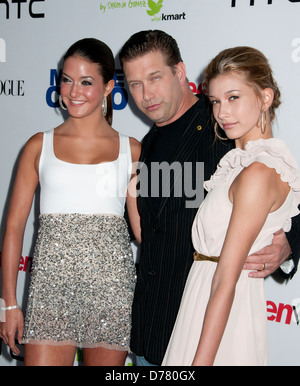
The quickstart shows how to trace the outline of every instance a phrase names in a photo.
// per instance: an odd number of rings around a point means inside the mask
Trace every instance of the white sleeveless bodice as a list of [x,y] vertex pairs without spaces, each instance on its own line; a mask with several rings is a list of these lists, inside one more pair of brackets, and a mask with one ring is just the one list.
[[58,159],[55,155],[53,145],[53,135],[54,131],[53,129],[44,133],[42,150],[39,165],[39,175],[41,191],[40,196],[40,213],[68,213],[91,214],[111,214],[123,216],[127,189],[131,174],[132,164],[129,137],[119,134],[119,154],[116,160],[109,162],[105,162],[98,164],[75,164],[66,162]]
[[254,141],[249,141],[246,145],[245,150],[238,148],[233,149],[222,158],[215,173],[211,176],[210,180],[204,183],[205,189],[209,192],[199,209],[195,218],[192,229],[192,234],[193,244],[196,251],[208,256],[220,256],[221,251],[232,212],[232,204],[228,197],[228,192],[232,182],[243,169],[255,162],[259,162],[264,164],[271,168],[274,168],[284,182],[288,182],[291,188],[290,192],[282,206],[278,209],[268,215],[265,223],[250,250],[249,255],[272,243],[273,236],[276,231],[282,229],[286,232],[290,231],[291,223],[291,218],[299,214],[298,206],[300,202],[300,177],[296,161],[285,144],[280,139],[274,138],[268,139],[261,139]]

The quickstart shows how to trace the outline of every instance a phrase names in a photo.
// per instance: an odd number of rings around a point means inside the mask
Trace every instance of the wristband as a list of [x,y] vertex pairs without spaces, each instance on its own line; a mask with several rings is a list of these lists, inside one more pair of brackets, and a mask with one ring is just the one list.
[[20,306],[19,305],[15,305],[13,306],[5,307],[1,308],[1,311],[6,311],[20,308]]

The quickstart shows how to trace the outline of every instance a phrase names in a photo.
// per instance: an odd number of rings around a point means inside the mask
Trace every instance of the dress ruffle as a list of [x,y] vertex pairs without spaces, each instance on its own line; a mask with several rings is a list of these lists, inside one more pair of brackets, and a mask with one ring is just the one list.
[[210,180],[204,182],[204,188],[209,191],[219,184],[224,184],[232,175],[236,168],[242,169],[248,166],[254,162],[259,162],[264,164],[271,168],[274,168],[284,182],[287,182],[290,186],[293,192],[293,202],[290,213],[290,217],[293,217],[299,214],[300,194],[300,176],[296,160],[294,158],[284,142],[276,138],[272,138],[268,139],[259,139],[255,141],[249,141],[246,145],[244,151],[240,148],[236,148],[228,152],[219,162],[216,172],[211,176]]

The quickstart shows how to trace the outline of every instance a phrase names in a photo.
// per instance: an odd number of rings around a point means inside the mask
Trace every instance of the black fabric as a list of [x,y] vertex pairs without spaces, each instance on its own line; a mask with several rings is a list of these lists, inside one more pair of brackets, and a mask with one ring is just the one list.
[[[181,117],[173,123],[159,127],[155,125],[153,127],[153,136],[151,140],[151,147],[148,151],[143,163],[147,164],[148,171],[151,171],[151,166],[155,162],[159,163],[166,162],[171,163],[173,154],[178,148],[185,129],[188,125],[190,120],[197,110],[197,104],[195,104]],[[158,212],[161,202],[163,194],[162,190],[163,184],[162,177],[163,177],[161,172],[158,179],[153,183],[158,186],[159,195],[154,197],[151,193],[152,185],[151,172],[148,175],[148,195],[151,196],[151,204],[154,210]]]
[[[297,270],[300,256],[300,215],[297,216],[292,218],[292,227],[291,229],[286,235],[291,248],[293,254],[292,256],[294,263],[294,267],[292,271],[288,274],[284,273],[280,268],[278,270],[281,276],[286,279],[292,279]],[[299,211],[300,209],[300,204],[298,207]]]

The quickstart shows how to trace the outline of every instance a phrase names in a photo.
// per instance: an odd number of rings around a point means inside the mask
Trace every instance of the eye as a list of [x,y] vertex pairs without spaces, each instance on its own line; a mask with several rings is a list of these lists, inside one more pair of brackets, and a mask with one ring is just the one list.
[[89,81],[85,80],[83,82],[82,80],[82,85],[85,86],[90,86],[93,84]]
[[239,96],[234,95],[230,97],[229,100],[232,101],[233,101],[239,98]]
[[72,81],[70,79],[66,77],[62,77],[62,82],[64,83],[68,83]]
[[140,84],[139,82],[131,82],[130,84],[130,88],[135,89],[133,88],[137,88]]
[[212,105],[215,105],[220,102],[216,99],[211,99],[210,101]]

